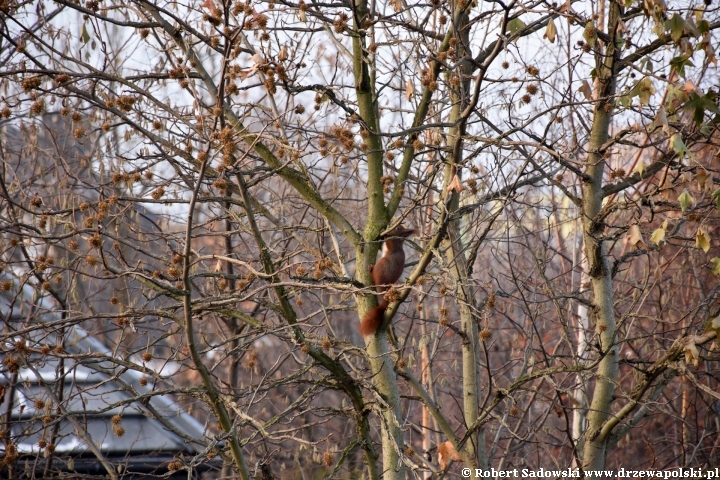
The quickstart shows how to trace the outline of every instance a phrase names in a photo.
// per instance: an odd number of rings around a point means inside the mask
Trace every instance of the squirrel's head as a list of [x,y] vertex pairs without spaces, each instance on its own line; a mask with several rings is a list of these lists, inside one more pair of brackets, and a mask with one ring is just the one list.
[[415,229],[411,229],[405,228],[401,225],[397,226],[385,234],[380,237],[383,239],[390,239],[400,237],[405,238],[417,232]]

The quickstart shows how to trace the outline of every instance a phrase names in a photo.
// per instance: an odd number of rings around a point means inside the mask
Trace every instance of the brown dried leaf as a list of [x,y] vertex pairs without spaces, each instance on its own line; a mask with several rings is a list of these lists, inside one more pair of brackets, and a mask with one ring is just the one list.
[[627,235],[628,241],[631,246],[641,248],[647,250],[648,248],[643,239],[639,226],[636,223],[635,225],[631,225],[628,231]]
[[269,17],[268,16],[261,13],[259,13],[254,10],[253,9],[252,15],[254,23],[261,26],[263,32],[267,32],[267,23],[269,19]]
[[465,190],[465,188],[456,173],[451,182],[448,186],[447,189],[449,191],[454,191],[458,194],[463,193],[461,192]]
[[414,93],[414,87],[411,80],[408,80],[407,83],[405,91],[405,96],[408,101],[411,99]]
[[582,84],[578,91],[582,93],[586,99],[587,100],[592,100],[593,98],[592,93],[592,89],[590,85],[587,81],[588,80],[583,80]]
[[549,43],[554,43],[556,38],[557,30],[556,26],[552,18],[550,18],[544,34],[544,38],[546,38],[551,42]]
[[215,17],[220,17],[222,13],[222,11],[218,8],[213,0],[206,0],[203,2],[203,6],[210,10],[212,16]]
[[695,343],[691,340],[685,345],[685,360],[687,364],[691,363],[697,367],[699,366],[699,361],[700,357],[699,352]]

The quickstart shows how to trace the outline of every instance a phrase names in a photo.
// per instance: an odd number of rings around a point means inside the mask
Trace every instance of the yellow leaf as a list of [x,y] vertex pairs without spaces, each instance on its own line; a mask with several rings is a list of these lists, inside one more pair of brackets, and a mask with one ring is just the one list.
[[646,167],[645,163],[641,160],[637,165],[634,170],[634,172],[638,172],[641,176],[643,175],[646,169]]
[[516,17],[508,22],[507,25],[507,30],[512,34],[514,34],[523,29],[526,25],[523,21]]
[[694,19],[698,22],[703,19],[703,16],[705,9],[702,5],[698,7],[694,8],[693,13]]
[[691,196],[687,190],[686,188],[682,193],[678,198],[678,199],[681,209],[683,213],[691,206],[695,199]]
[[720,275],[720,258],[716,257],[710,260],[712,266],[711,270],[714,275]]
[[664,241],[666,231],[662,227],[657,229],[651,234],[650,240],[653,244],[658,245],[662,242]]
[[696,232],[696,246],[702,249],[706,254],[710,248],[710,240],[706,232],[701,228]]
[[644,77],[638,84],[639,88],[637,93],[639,97],[640,103],[642,105],[648,105],[650,98],[656,91],[651,81],[648,77]]

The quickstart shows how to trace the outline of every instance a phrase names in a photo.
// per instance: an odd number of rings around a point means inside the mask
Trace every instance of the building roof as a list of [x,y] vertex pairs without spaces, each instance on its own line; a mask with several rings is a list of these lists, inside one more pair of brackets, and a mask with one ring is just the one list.
[[[81,327],[68,327],[64,346],[65,354],[60,357],[35,353],[26,356],[33,368],[21,367],[13,384],[13,375],[4,365],[0,372],[0,388],[14,392],[10,434],[19,455],[43,458],[44,450],[39,447],[40,438],[47,438],[53,428],[58,428],[54,455],[61,459],[56,467],[67,467],[67,460],[72,457],[73,471],[87,473],[102,473],[102,467],[67,417],[71,416],[77,420],[106,458],[121,471],[144,473],[151,472],[168,473],[167,463],[179,457],[185,457],[185,466],[193,457],[207,452],[203,445],[205,428],[191,416],[180,409],[171,397],[140,383],[142,376],[139,372],[123,368],[112,360],[113,353]],[[64,378],[62,406],[67,415],[59,415],[52,398],[57,378]],[[123,435],[117,436],[112,417],[120,414]],[[11,336],[0,357],[14,355]],[[10,395],[6,394],[0,406],[0,412],[7,412]],[[53,422],[45,425],[42,419],[49,415]],[[28,345],[31,350],[37,351],[39,345]],[[187,471],[182,471],[183,478],[187,478]],[[197,470],[207,470],[207,464]]]

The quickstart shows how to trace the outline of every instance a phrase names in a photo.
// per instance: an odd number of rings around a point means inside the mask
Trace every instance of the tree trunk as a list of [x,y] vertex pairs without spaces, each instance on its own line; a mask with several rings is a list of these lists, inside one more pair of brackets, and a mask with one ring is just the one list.
[[[460,313],[461,327],[464,336],[462,350],[463,398],[463,409],[465,424],[468,427],[475,424],[479,415],[478,334],[478,329],[473,310],[475,299],[474,289],[467,275],[468,270],[464,243],[461,236],[460,220],[452,220],[448,228],[448,239],[446,243],[446,260],[457,289],[456,295]],[[447,188],[456,176],[462,180],[464,122],[461,116],[469,101],[469,91],[472,68],[469,61],[462,61],[455,74],[461,77],[460,88],[452,90],[451,97],[452,106],[448,122],[454,126],[448,130],[448,143],[453,152],[445,169],[445,180],[442,192],[450,212],[456,211],[459,206],[459,194]],[[469,35],[467,10],[460,12],[462,1],[455,4],[456,12],[456,45],[458,58],[467,57],[469,50]],[[476,464],[467,467],[484,469],[488,467],[483,430],[479,430],[464,446],[466,453]]]
[[588,427],[583,453],[583,469],[600,470],[605,467],[607,440],[600,432],[600,428],[610,415],[615,387],[619,372],[618,363],[618,350],[614,343],[616,329],[613,288],[610,266],[607,257],[607,242],[603,240],[604,224],[598,217],[602,207],[603,196],[602,185],[605,164],[604,153],[600,148],[608,141],[613,107],[612,98],[615,93],[618,52],[614,45],[620,19],[619,5],[614,2],[609,6],[608,29],[609,43],[604,47],[605,55],[597,57],[596,70],[598,74],[598,97],[595,107],[588,149],[588,156],[585,171],[589,178],[583,189],[582,209],[583,233],[594,304],[592,313],[599,338],[599,347],[604,356],[599,365],[596,374],[596,383],[588,415]]

